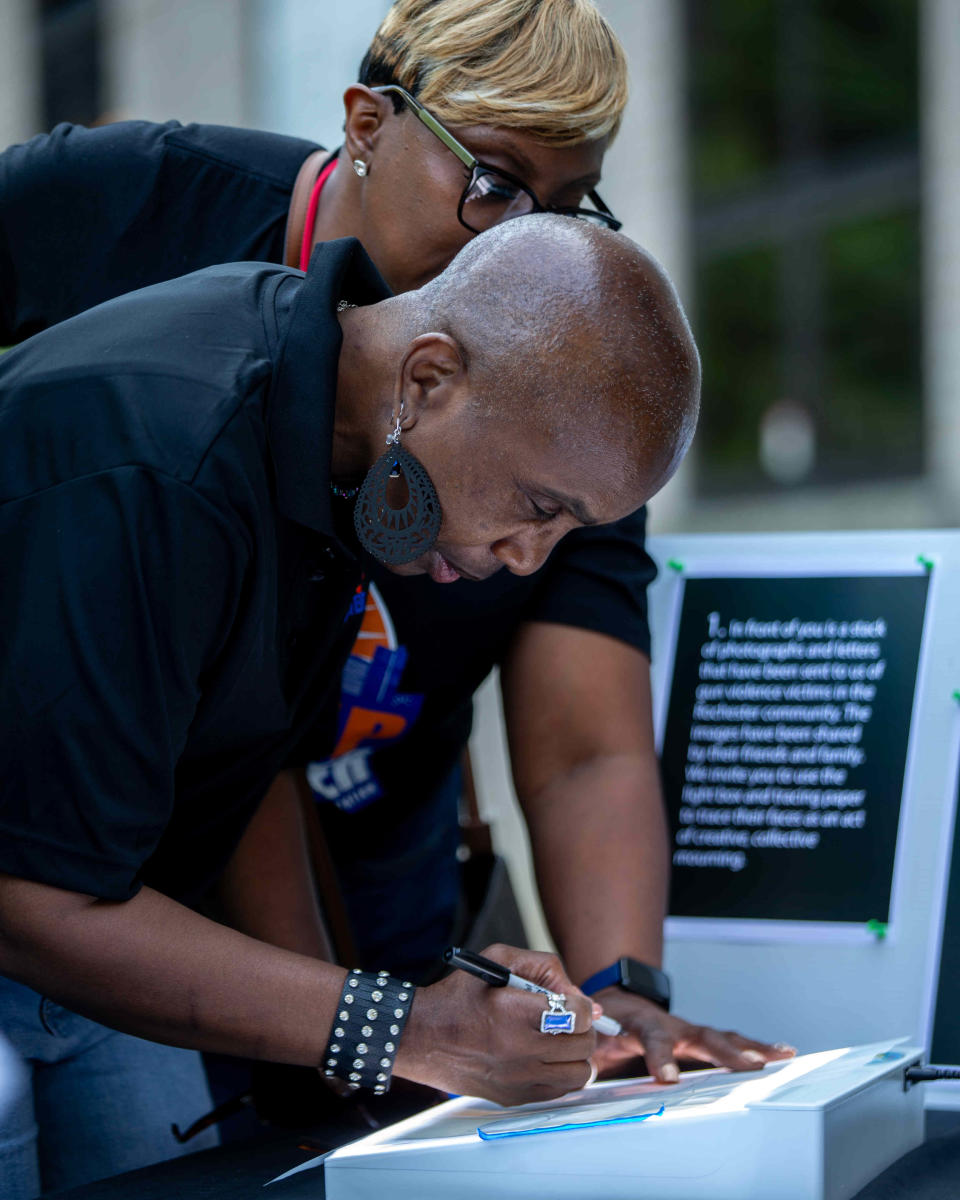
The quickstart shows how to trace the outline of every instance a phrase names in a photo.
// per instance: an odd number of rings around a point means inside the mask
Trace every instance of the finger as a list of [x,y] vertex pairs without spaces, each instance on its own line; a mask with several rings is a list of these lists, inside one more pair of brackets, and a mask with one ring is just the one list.
[[792,1057],[795,1053],[792,1047],[782,1045],[778,1047],[746,1038],[733,1031],[720,1031],[707,1027],[697,1027],[694,1036],[683,1038],[681,1054],[739,1071],[760,1069],[767,1061],[778,1061]]
[[557,1098],[570,1092],[579,1090],[586,1086],[591,1074],[591,1066],[587,1060],[573,1063],[555,1063],[545,1064],[537,1071],[535,1076],[511,1089],[518,1098],[508,1101],[513,1104],[534,1102]]
[[[579,1034],[591,1031],[594,1017],[602,1013],[602,1009],[575,987],[561,971],[553,976],[553,986],[548,989],[556,996],[562,997],[564,1010],[574,1014],[573,1030]],[[532,1003],[532,1011],[536,1014],[533,1021],[537,1030],[541,1031],[541,1019],[545,1012],[552,1011],[548,997],[535,993],[510,992],[511,995],[525,995]],[[540,987],[547,985],[536,981]],[[554,956],[541,956],[547,959]],[[567,987],[566,991],[557,989]]]
[[796,1056],[797,1052],[796,1048],[786,1043],[770,1044],[747,1038],[735,1032],[731,1032],[727,1035],[735,1045],[739,1047],[742,1053],[759,1055],[765,1061],[782,1061]]
[[542,1031],[541,1022],[544,1015],[550,1011],[550,1006],[545,996],[508,989],[487,991],[488,1002],[494,1006],[495,1020],[507,1034],[520,1037],[525,1052],[530,1052],[544,1061],[569,1061],[576,1058],[586,1060],[596,1047],[596,1035],[591,1027],[591,1003],[584,996],[574,1000],[566,999],[567,1010],[574,1013],[574,1033],[550,1033]]
[[543,1063],[558,1063],[578,1061],[585,1062],[596,1051],[596,1037],[591,1033],[585,1034],[559,1035],[540,1035],[542,1040],[537,1049],[537,1058]]
[[566,972],[559,958],[554,954],[520,949],[500,944],[493,944],[483,951],[484,955],[504,964],[515,974],[549,990],[569,997],[582,996],[580,990]]
[[644,1032],[641,1038],[648,1072],[661,1083],[676,1083],[679,1078],[679,1069],[674,1056],[674,1039],[665,1029],[657,1028]]
[[595,1004],[578,990],[574,990],[572,994],[567,991],[565,1003],[566,1008],[575,1013],[575,1029],[577,1033],[589,1033],[592,1029],[592,1025],[595,1015]]
[[756,1069],[768,1062],[781,1061],[795,1056],[796,1049],[785,1044],[772,1045],[747,1038],[733,1031],[729,1031],[720,1035],[729,1046],[731,1055],[737,1055],[745,1066],[739,1066],[732,1062],[724,1062],[720,1064],[730,1066],[734,1069]]

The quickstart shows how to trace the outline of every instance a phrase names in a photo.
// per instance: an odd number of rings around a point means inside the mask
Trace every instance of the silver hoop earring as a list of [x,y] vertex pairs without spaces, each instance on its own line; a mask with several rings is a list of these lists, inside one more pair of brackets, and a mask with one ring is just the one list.
[[354,159],[352,163],[356,175],[361,178],[365,177],[368,173],[368,165],[363,159]]

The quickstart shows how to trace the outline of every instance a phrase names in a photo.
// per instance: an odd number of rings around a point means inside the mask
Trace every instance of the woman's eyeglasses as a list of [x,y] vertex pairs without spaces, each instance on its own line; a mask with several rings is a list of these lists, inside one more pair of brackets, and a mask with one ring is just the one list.
[[394,94],[402,99],[414,114],[471,172],[459,201],[458,216],[459,222],[472,232],[479,233],[512,218],[539,212],[550,212],[582,219],[613,230],[619,230],[622,223],[615,218],[594,189],[587,196],[593,208],[551,206],[542,204],[533,191],[519,179],[509,173],[481,162],[465,147],[421,104],[405,89],[397,85],[381,85],[371,88],[373,92]]

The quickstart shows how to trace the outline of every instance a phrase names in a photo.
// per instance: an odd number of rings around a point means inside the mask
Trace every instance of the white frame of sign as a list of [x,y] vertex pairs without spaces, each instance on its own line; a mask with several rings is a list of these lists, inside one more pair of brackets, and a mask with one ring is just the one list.
[[[898,1034],[930,1045],[960,755],[960,706],[951,694],[960,686],[960,643],[953,614],[960,613],[960,532],[914,531],[891,533],[695,534],[651,537],[647,546],[661,570],[649,593],[651,626],[654,642],[653,683],[654,718],[658,749],[663,742],[685,578],[917,575],[931,565],[906,760],[886,938],[880,941],[861,924],[668,917],[666,964],[675,976],[676,1010],[692,1019],[739,1028],[751,1035],[797,1042],[804,1051]],[[848,1005],[871,1013],[868,1021],[854,1019]],[[778,988],[767,976],[772,964],[783,975]],[[784,1013],[784,1026],[776,1025],[775,1012]]]

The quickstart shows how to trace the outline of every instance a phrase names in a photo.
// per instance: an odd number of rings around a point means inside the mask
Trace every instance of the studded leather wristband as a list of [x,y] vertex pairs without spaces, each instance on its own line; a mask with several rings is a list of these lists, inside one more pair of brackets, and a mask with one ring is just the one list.
[[388,1090],[398,1045],[411,1008],[416,988],[411,983],[398,981],[384,972],[370,973],[353,970],[347,974],[323,1060],[323,1074],[344,1080],[352,1091],[366,1086],[381,1095]]

